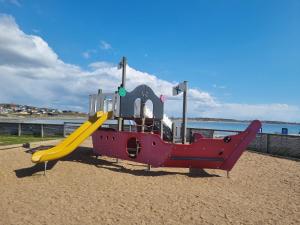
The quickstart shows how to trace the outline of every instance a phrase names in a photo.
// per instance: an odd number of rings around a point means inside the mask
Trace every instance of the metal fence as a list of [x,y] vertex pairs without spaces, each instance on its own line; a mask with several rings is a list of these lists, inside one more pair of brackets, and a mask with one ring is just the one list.
[[[275,155],[283,156],[288,157],[300,158],[300,136],[275,134],[262,133],[258,133],[255,139],[251,143],[247,149],[252,150],[259,152]],[[40,124],[28,123],[0,122],[0,135],[30,135],[44,137],[63,136],[67,136],[70,134],[81,125],[81,123],[73,122],[66,122],[63,124]],[[242,131],[224,130],[205,129],[191,128],[187,128],[187,141],[192,143],[193,133],[201,133],[205,137],[216,138],[220,138],[225,136],[237,134]],[[133,125],[125,125],[124,128],[127,131],[136,131],[136,127]],[[109,123],[103,125],[103,126],[117,129],[117,124]],[[180,142],[180,132],[176,132],[175,142]]]
[[[248,147],[249,150],[257,151],[258,152],[281,156],[288,157],[300,158],[300,136],[294,135],[273,134],[265,133],[258,133],[255,138]],[[230,135],[233,135],[241,132],[242,131],[225,130],[203,129],[192,128],[188,128],[187,136],[187,140],[192,141],[193,133],[201,133],[205,137],[213,138],[211,137],[219,138]]]
[[47,137],[56,136],[63,136],[64,132],[64,125],[52,124],[46,124],[26,123],[17,123],[11,122],[5,123],[7,122],[1,122],[0,125],[0,134],[3,135],[19,135],[17,136],[26,135],[38,136],[42,137],[49,136]]

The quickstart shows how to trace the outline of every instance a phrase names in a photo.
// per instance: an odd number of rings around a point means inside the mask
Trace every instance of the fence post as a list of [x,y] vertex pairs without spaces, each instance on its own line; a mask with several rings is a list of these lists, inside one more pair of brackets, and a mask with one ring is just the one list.
[[44,124],[41,124],[41,137],[44,138]]
[[64,122],[63,127],[63,137],[66,137],[66,127],[65,129],[66,125],[66,122]]
[[[161,120],[160,123],[160,127],[161,139],[163,139],[163,135],[164,129],[163,124],[163,120]],[[154,123],[153,124],[154,126]],[[152,129],[153,129],[153,128],[152,127]]]
[[172,124],[172,142],[175,143],[176,127],[176,125],[174,121]]
[[21,128],[21,123],[18,123],[18,136],[21,136],[22,133]]
[[266,149],[267,153],[269,153],[269,148],[270,140],[270,136],[271,135],[267,134],[267,141],[266,146],[267,144]]
[[194,143],[193,133],[192,132],[192,128],[188,128],[189,132],[189,137],[188,135],[189,139],[189,140],[190,145],[193,141]]

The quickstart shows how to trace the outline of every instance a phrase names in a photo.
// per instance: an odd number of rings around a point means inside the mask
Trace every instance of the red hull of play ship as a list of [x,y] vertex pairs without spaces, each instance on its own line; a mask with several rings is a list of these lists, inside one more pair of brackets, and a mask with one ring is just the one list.
[[148,164],[154,167],[171,167],[194,168],[205,168],[218,169],[230,171],[252,140],[254,140],[261,127],[261,123],[256,120],[250,124],[246,130],[236,135],[228,136],[222,139],[205,138],[198,134],[194,134],[194,142],[190,144],[177,144],[163,141],[159,135],[150,133],[134,132],[120,132],[112,130],[99,130],[93,133],[92,137],[94,150],[95,154],[101,155]]

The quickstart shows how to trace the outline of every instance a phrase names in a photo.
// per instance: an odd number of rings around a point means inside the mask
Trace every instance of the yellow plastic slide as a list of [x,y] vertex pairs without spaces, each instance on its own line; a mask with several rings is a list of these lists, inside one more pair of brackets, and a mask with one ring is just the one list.
[[32,162],[37,163],[39,163],[58,159],[63,157],[69,154],[73,151],[87,138],[94,132],[108,119],[112,117],[112,112],[97,112],[97,114],[93,117],[91,117],[70,135],[61,142],[56,146],[52,148],[49,149],[36,152],[32,155]]

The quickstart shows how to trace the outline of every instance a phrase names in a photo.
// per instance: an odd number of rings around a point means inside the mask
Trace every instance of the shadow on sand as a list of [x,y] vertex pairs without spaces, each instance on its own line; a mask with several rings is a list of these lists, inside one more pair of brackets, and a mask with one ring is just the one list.
[[[17,177],[19,178],[23,178],[28,176],[39,175],[43,175],[44,167],[44,163],[38,163],[31,167],[26,168],[18,169],[14,171]],[[43,145],[35,148],[28,149],[24,152],[32,154],[37,151],[49,149],[50,148],[55,146],[51,145],[50,145],[44,146]],[[51,170],[54,167],[58,160],[54,160],[47,163],[47,170]]]
[[[196,177],[200,178],[211,177],[220,177],[219,175],[213,174],[208,173],[202,169],[195,169],[190,172],[185,172],[187,173],[182,172],[170,171],[151,171],[146,170],[146,166],[139,164],[134,164],[131,162],[122,160],[122,164],[124,164],[135,167],[144,169],[129,169],[115,162],[113,162],[99,158],[96,158],[91,148],[85,147],[79,147],[73,152],[69,155],[60,160],[63,161],[68,161],[82,163],[92,165],[101,168],[109,170],[114,172],[123,173],[129,174],[137,176],[152,176],[175,175],[184,175],[190,177]],[[20,178],[33,175],[38,172],[44,171],[44,164],[40,163],[28,168],[20,169],[15,171],[17,177]],[[47,171],[53,168],[58,161],[50,161],[47,165]]]
[[[15,173],[18,178],[23,178],[28,176],[39,175],[43,175],[44,167],[44,163],[38,163],[40,164],[35,164],[34,166],[26,168],[19,169],[15,170]],[[47,170],[51,170],[55,165],[57,162],[57,160],[55,160],[47,163]]]

